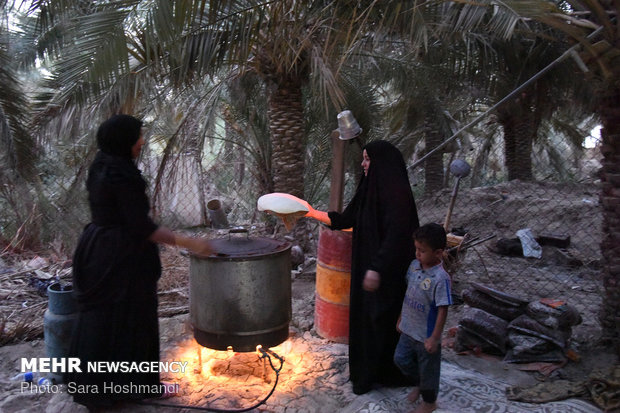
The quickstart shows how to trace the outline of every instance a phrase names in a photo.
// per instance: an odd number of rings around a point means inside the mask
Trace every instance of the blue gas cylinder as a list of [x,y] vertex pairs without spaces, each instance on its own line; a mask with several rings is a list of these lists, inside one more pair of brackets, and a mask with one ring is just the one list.
[[[44,314],[44,340],[47,357],[52,358],[64,358],[69,356],[69,351],[73,327],[78,314],[75,300],[72,293],[72,286],[69,284],[53,283],[47,288],[48,296],[48,307]],[[57,383],[63,383],[63,376],[62,372],[54,372],[48,376]]]

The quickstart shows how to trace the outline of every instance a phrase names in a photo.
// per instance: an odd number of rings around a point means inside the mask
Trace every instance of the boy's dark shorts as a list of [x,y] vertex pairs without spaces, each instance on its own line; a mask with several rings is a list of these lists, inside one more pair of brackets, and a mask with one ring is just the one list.
[[433,390],[438,392],[440,380],[441,345],[438,346],[438,350],[433,353],[428,353],[424,347],[424,343],[416,340],[407,335],[402,333],[396,348],[394,358],[394,362],[403,373],[418,382],[418,386],[421,391],[428,390]]

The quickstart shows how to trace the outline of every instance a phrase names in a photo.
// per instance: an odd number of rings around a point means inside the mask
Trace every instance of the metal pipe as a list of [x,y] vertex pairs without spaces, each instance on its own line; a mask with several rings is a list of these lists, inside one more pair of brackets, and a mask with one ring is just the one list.
[[221,203],[218,199],[213,199],[208,202],[207,205],[209,217],[211,221],[212,227],[217,229],[228,228],[229,224]]
[[342,212],[343,206],[344,178],[344,159],[345,141],[340,138],[339,131],[336,129],[331,132],[332,150],[332,159],[331,182],[329,201],[329,210],[331,211]]

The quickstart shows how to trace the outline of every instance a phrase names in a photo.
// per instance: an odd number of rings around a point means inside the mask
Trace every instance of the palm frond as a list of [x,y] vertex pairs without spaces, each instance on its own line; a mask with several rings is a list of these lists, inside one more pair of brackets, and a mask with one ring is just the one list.
[[[579,43],[585,51],[582,55],[583,59],[593,72],[599,74],[602,80],[608,80],[613,79],[615,69],[619,64],[613,60],[617,54],[618,25],[619,25],[617,16],[620,11],[618,4],[611,2],[607,5],[599,1],[593,0],[566,0],[570,6],[567,10],[553,9],[542,7],[545,3],[551,4],[551,2],[532,2],[532,8],[519,8],[520,15],[536,20],[565,34]],[[505,0],[511,4],[517,4],[521,2],[513,0]],[[572,14],[576,10],[580,14]]]
[[0,85],[1,89],[0,98],[0,139],[5,149],[2,156],[5,168],[16,170],[25,177],[32,178],[34,171],[34,165],[36,161],[35,141],[25,125],[27,125],[29,105],[25,97],[24,89],[17,72],[17,62],[13,59],[14,55],[10,47],[12,43],[8,32],[0,25]]
[[527,26],[527,22],[519,12],[522,8],[526,7],[524,3],[541,3],[534,1],[511,2],[507,1],[498,2],[491,0],[484,0],[473,2],[462,0],[446,1],[442,6],[441,33],[450,33],[485,32],[503,39],[508,39],[513,36],[519,26]]
[[209,125],[214,121],[216,104],[219,100],[219,96],[223,91],[225,85],[224,81],[213,85],[205,91],[186,108],[172,133],[161,137],[162,139],[160,143],[162,155],[162,159],[159,163],[155,179],[154,202],[156,201],[163,182],[166,176],[166,172],[169,167],[169,163],[174,161],[174,155],[183,151],[192,145],[199,148],[204,144],[204,135],[200,140],[196,140],[194,133],[187,133],[187,131],[192,129],[195,125],[194,120],[198,119],[201,123],[200,129],[206,131],[210,129]]

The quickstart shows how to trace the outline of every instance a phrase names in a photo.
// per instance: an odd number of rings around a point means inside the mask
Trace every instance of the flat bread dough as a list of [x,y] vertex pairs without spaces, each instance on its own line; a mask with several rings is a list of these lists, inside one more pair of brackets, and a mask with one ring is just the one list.
[[294,196],[286,193],[270,193],[260,197],[257,202],[257,209],[277,216],[282,219],[287,230],[291,230],[298,219],[306,215],[309,211],[308,207],[303,203],[301,202],[300,198]]
[[289,214],[302,212],[307,213],[309,210],[304,204],[300,202],[300,199],[292,195],[285,193],[270,193],[260,197],[257,202],[257,207],[259,211],[270,211],[279,214]]

